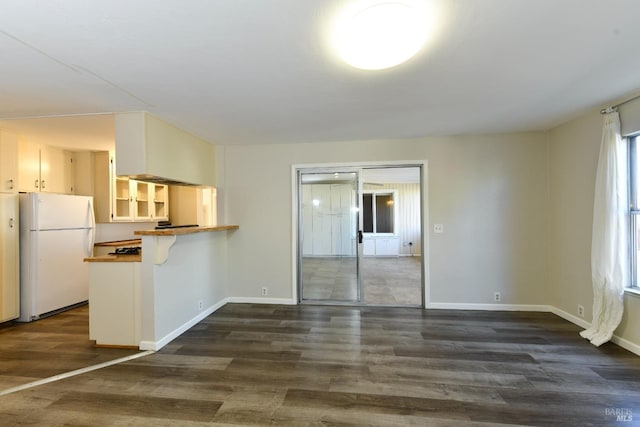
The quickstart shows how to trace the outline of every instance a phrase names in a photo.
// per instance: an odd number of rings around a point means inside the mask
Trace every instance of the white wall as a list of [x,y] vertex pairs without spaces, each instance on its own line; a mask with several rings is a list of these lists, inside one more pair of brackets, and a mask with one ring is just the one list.
[[[551,304],[563,311],[577,317],[577,304],[583,305],[585,309],[585,320],[590,323],[592,319],[593,292],[592,288],[590,258],[595,180],[602,130],[602,117],[597,109],[552,130],[549,134],[550,223],[549,270],[549,279],[552,299]],[[624,301],[625,311],[621,325],[615,330],[615,335],[640,346],[640,296],[625,294]]]
[[230,146],[217,152],[225,157],[222,210],[225,223],[241,225],[228,242],[229,280],[232,287],[231,296],[259,298],[261,286],[269,286],[269,298],[292,298],[292,213],[291,164],[342,162],[428,160],[428,190],[425,195],[430,223],[444,223],[445,234],[431,235],[430,247],[426,249],[430,272],[430,302],[447,303],[493,303],[493,291],[501,291],[505,304],[547,304],[548,298],[547,261],[546,257],[548,220],[547,141],[543,132],[492,136],[462,136],[410,140],[279,145]]
[[[153,262],[154,247],[157,243],[152,236],[143,236],[142,285],[142,339],[145,349],[157,349],[176,336],[175,332],[192,324],[197,319],[221,304],[228,297],[227,278],[227,242],[228,234],[233,232],[220,231],[179,235],[175,243],[169,250],[169,256],[165,263],[156,266]],[[201,300],[202,308],[198,307]]]

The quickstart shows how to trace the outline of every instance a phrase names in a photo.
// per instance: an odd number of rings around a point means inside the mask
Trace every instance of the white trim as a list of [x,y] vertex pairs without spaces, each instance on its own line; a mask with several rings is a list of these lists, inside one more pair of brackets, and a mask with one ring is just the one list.
[[589,328],[592,325],[584,319],[573,315],[560,309],[556,307],[552,306],[551,308],[551,312],[556,315],[560,317],[585,329]]
[[252,297],[230,297],[226,299],[228,303],[237,303],[260,304],[269,304],[292,305],[297,305],[297,299],[279,298],[274,298]]
[[138,347],[142,350],[150,350],[157,351],[198,323],[228,303],[230,298],[225,298],[212,306],[201,312],[196,316],[188,321],[157,341],[141,341]]
[[[585,320],[555,307],[551,307],[551,312],[568,321],[586,329],[592,325]],[[634,343],[628,340],[615,335],[611,338],[611,342],[635,354],[640,356],[640,345]]]
[[426,309],[439,309],[462,310],[500,311],[524,311],[547,312],[551,311],[551,307],[547,305],[535,305],[513,304],[481,304],[467,303],[429,303]]
[[[385,238],[392,237],[399,238],[398,232],[398,203],[395,202],[399,199],[397,198],[398,189],[392,189],[386,188],[384,189],[379,189],[363,190],[360,192],[361,202],[363,202],[363,196],[366,194],[371,194],[373,199],[379,195],[387,195],[391,194],[393,205],[393,232],[389,233],[367,232],[363,232],[363,236],[369,238]],[[377,226],[377,204],[372,200],[372,222],[375,229]],[[361,203],[360,210],[364,215],[364,203]],[[364,226],[362,226],[363,230]]]
[[636,297],[640,297],[640,289],[639,289],[636,287],[630,288],[632,287],[626,287],[624,290],[624,294],[627,295],[631,295]]
[[[589,328],[591,324],[582,318],[575,316],[556,307],[548,305],[530,305],[508,304],[480,304],[458,303],[431,303],[425,308],[430,309],[470,310],[499,311],[522,311],[545,312],[550,312],[572,323],[585,329]],[[610,341],[635,354],[640,356],[640,345],[634,343],[618,336],[614,335]]]
[[612,342],[629,351],[639,356],[640,356],[640,346],[625,339],[614,335],[611,340]]

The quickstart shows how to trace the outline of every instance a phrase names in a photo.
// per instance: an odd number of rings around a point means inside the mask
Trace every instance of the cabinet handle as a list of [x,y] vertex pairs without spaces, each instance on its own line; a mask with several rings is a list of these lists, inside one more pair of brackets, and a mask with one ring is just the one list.
[[45,189],[45,180],[41,180],[41,189]]
[[15,219],[11,218],[9,220],[9,228],[14,228],[14,220]]
[[9,179],[9,189],[12,190],[14,189],[14,183],[13,179]]
[[34,185],[36,189],[39,188],[39,181],[37,178],[34,183]]

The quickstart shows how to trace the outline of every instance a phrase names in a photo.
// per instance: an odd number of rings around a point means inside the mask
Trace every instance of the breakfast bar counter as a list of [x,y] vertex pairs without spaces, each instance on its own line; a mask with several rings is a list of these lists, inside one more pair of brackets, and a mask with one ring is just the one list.
[[144,350],[157,350],[223,305],[227,297],[227,239],[240,227],[234,224],[208,227],[188,226],[135,231],[134,235],[141,238],[125,242],[141,246],[141,254],[125,255],[121,254],[99,255],[84,259],[89,263],[90,279],[89,313],[90,317],[90,339],[95,340],[97,346],[118,346],[135,347]]
[[108,255],[103,255],[84,258],[84,262],[142,262],[142,254],[116,254],[118,255],[110,254],[106,254]]
[[198,226],[188,227],[177,227],[173,228],[169,227],[165,228],[150,230],[135,231],[133,235],[146,236],[171,236],[189,234],[207,232],[225,231],[230,230],[235,230],[240,227],[237,225],[223,225],[219,226],[199,227]]

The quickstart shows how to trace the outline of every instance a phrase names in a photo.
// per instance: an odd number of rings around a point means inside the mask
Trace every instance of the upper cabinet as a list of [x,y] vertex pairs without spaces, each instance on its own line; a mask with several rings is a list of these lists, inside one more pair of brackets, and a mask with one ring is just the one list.
[[146,112],[115,113],[115,153],[118,160],[117,169],[117,174],[148,182],[157,182],[175,185],[215,186],[216,172],[216,153],[215,146]]
[[8,192],[9,193],[18,193],[18,136],[11,134],[4,131],[0,130],[0,193]]
[[74,188],[73,157],[70,152],[57,148],[21,141],[20,140],[18,152],[18,188],[20,192],[48,192],[57,193],[74,194]]
[[94,157],[95,184],[94,201],[97,222],[129,222],[136,221],[143,222],[168,220],[168,185],[150,183],[117,176],[115,172],[115,161],[112,154],[108,152],[95,152]]
[[19,301],[19,264],[19,207],[18,194],[10,194],[0,193],[0,322],[11,320],[19,317],[19,310],[20,306]]

